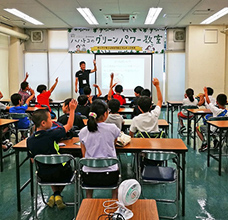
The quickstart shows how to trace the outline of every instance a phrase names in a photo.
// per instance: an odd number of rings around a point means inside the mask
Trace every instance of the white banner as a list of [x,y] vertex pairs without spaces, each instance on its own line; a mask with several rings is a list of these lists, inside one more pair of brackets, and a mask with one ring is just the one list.
[[156,53],[164,53],[165,30],[163,29],[136,28],[126,29],[97,29],[83,29],[75,28],[68,30],[69,34],[69,52],[74,53],[98,53],[121,52],[133,52]]

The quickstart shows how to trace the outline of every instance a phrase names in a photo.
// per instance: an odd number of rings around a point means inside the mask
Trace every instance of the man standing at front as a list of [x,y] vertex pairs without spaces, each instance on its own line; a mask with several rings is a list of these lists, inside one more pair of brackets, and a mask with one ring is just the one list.
[[78,90],[78,80],[79,82],[79,91],[80,95],[84,94],[84,91],[83,90],[85,86],[89,86],[90,88],[89,79],[89,74],[95,72],[97,69],[96,65],[96,61],[94,59],[93,64],[94,62],[94,68],[93,70],[87,69],[86,70],[86,65],[84,61],[82,61],[80,62],[80,66],[81,70],[77,71],[75,75],[76,79],[75,80],[75,91],[77,94]]

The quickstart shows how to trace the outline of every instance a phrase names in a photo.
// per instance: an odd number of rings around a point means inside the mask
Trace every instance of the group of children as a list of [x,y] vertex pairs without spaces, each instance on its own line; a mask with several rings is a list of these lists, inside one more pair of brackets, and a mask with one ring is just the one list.
[[[55,117],[49,105],[49,99],[58,82],[57,77],[54,84],[48,91],[45,85],[38,85],[37,90],[40,94],[37,96],[38,106],[47,106],[47,109],[40,109],[34,112],[32,116],[32,120],[35,126],[35,132],[27,140],[27,146],[30,158],[34,158],[38,154],[59,154],[58,141],[66,137],[67,133],[75,126],[80,130],[79,136],[82,154],[83,157],[93,157],[97,158],[104,157],[117,157],[115,145],[123,125],[123,117],[118,113],[120,106],[126,103],[126,98],[122,95],[123,87],[120,85],[113,84],[114,74],[110,75],[110,88],[106,100],[100,98],[102,93],[98,85],[92,85],[98,89],[98,95],[92,97],[90,87],[86,86],[81,91],[77,101],[73,99],[69,98],[64,101],[62,108],[64,114],[57,120],[63,125],[52,130],[52,118]],[[134,89],[135,97],[129,106],[134,108],[134,112],[129,134],[132,138],[138,132],[158,132],[158,120],[163,102],[158,78],[154,78],[152,82],[156,89],[158,102],[152,111],[152,105],[151,92],[147,89],[143,89],[140,85]],[[91,169],[87,167],[83,167],[82,176],[85,184],[96,186],[96,185],[103,186],[111,185],[117,182],[119,174],[117,166],[112,166],[104,169]],[[187,89],[182,105],[201,105],[205,103],[206,108],[211,109],[213,116],[218,116],[224,111],[227,100],[224,94],[217,95],[217,107],[212,103],[211,90],[208,88],[204,88],[204,94],[200,95],[198,100],[194,98],[194,93],[192,89]],[[11,100],[14,106],[8,111],[22,113],[26,111],[30,101],[34,99],[34,91],[29,86],[27,82],[28,74],[26,74],[26,78],[22,83],[20,93],[11,95]],[[68,164],[57,169],[43,169],[41,164],[38,176],[45,181],[62,182],[69,180],[72,174],[71,166]],[[62,186],[52,186],[53,193],[48,200],[48,206],[52,208],[56,204],[59,209],[65,208],[61,193],[64,187]],[[198,135],[203,142],[201,149],[205,149],[205,140],[203,134],[204,127],[200,126],[197,130]],[[182,131],[185,129],[183,123],[182,118],[187,118],[186,111],[181,111],[178,115]],[[91,198],[93,194],[93,190],[86,190],[86,197]],[[83,115],[88,118],[87,126],[85,126],[82,118]],[[117,191],[113,190],[112,197],[117,199]],[[27,124],[23,120],[22,125]],[[115,91],[112,90],[115,86]]]
[[[194,94],[194,93],[193,89],[189,88],[187,89],[185,93],[185,97],[183,101],[183,106],[200,106],[205,105],[206,109],[210,109],[211,113],[205,116],[204,119],[207,120],[211,117],[215,117],[228,116],[228,113],[226,109],[227,100],[227,96],[224,94],[219,94],[216,99],[212,97],[213,93],[213,89],[209,87],[204,87],[204,93],[199,94],[195,99]],[[196,126],[196,131],[198,136],[202,142],[202,144],[200,148],[199,149],[200,152],[203,152],[207,150],[207,142],[206,138],[207,134],[207,126],[204,124],[197,127]],[[178,114],[178,116],[180,127],[179,132],[186,130],[186,128],[183,123],[183,119],[188,119],[187,110],[183,108]],[[215,136],[214,141],[214,148],[218,148],[218,141]],[[215,128],[211,127],[211,132],[215,132]],[[193,114],[188,117],[193,118]]]

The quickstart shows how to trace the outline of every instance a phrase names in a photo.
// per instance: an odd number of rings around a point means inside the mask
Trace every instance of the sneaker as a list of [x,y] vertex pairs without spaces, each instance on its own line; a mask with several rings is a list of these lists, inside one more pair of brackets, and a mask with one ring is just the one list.
[[181,133],[185,130],[187,129],[185,128],[187,127],[183,126],[179,129],[180,134]]
[[65,208],[66,206],[66,205],[63,201],[62,197],[60,195],[56,195],[58,196],[55,196],[55,203],[57,206],[59,210],[60,208],[60,210]]
[[[13,144],[12,142],[9,142],[9,140],[7,139],[3,142],[5,142],[3,145],[7,146],[5,147],[7,148],[3,149],[4,152],[7,151],[12,148]],[[8,142],[5,141],[7,141],[8,140]]]
[[5,145],[9,142],[9,139],[4,139],[6,140],[2,141],[2,144]]
[[216,139],[215,138],[213,142],[214,148],[215,149],[217,149],[219,146],[219,141]]
[[53,208],[55,204],[55,198],[53,194],[52,197],[51,195],[48,201],[47,204],[50,208]]
[[203,152],[206,151],[208,147],[207,144],[202,144],[201,149],[200,147],[199,152]]

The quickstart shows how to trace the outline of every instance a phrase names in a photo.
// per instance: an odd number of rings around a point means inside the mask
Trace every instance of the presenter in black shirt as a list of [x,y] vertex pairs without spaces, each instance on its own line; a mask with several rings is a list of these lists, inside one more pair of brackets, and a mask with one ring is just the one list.
[[96,61],[94,59],[93,64],[94,62],[94,68],[93,70],[87,69],[86,70],[86,65],[84,61],[82,61],[80,62],[80,66],[81,70],[77,71],[75,75],[75,91],[77,94],[78,90],[78,81],[79,83],[79,91],[80,95],[84,94],[84,91],[83,90],[85,86],[90,86],[89,81],[89,74],[95,72],[97,69],[96,65]]

